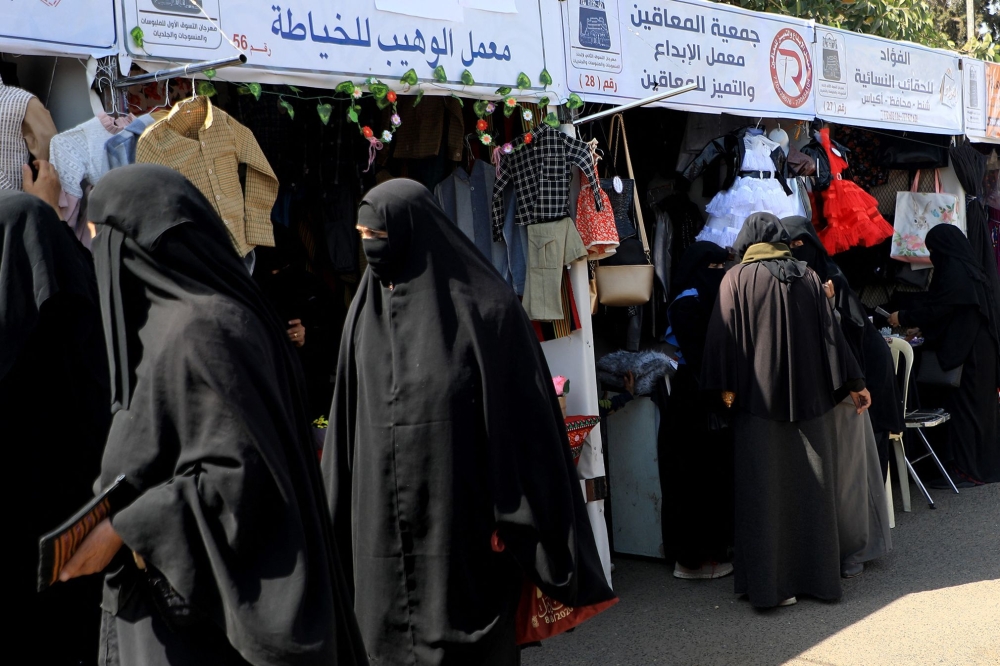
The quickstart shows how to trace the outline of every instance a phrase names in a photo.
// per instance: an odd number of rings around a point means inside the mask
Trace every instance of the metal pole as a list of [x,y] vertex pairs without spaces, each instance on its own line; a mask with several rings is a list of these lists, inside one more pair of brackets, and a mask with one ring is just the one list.
[[237,56],[198,63],[193,63],[179,67],[128,77],[122,78],[114,82],[114,87],[120,88],[172,78],[183,78],[212,69],[216,69],[243,64],[247,62],[247,56],[242,53]]
[[668,91],[664,93],[659,93],[652,96],[598,112],[589,116],[573,120],[573,125],[578,125],[590,122],[634,108],[647,105],[662,100],[695,90],[699,87],[696,83],[691,83],[682,87]]

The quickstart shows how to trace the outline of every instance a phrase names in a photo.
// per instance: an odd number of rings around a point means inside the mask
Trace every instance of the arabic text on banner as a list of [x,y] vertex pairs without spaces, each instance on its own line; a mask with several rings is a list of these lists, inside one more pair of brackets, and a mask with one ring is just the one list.
[[537,76],[545,66],[539,0],[517,0],[517,13],[500,13],[459,6],[458,0],[451,0],[463,16],[463,23],[377,10],[384,0],[288,0],[277,5],[253,0],[165,0],[138,0],[125,4],[126,26],[138,25],[144,30],[144,52],[140,52],[129,42],[130,56],[149,56],[179,60],[210,60],[236,54],[233,44],[247,55],[249,67],[282,71],[329,74],[360,80],[374,75],[388,83],[397,82],[412,67],[420,79],[429,81],[436,66],[443,67],[449,81],[457,83],[467,68],[479,86],[514,86],[520,72],[528,73],[536,89],[542,88]]
[[906,42],[897,42],[825,27],[816,26],[815,73],[816,113],[820,118],[862,126],[940,133],[963,133],[963,120],[961,82],[957,56]]
[[986,62],[976,59],[962,58],[963,81],[964,87],[963,104],[966,133],[971,137],[984,137],[986,128],[987,102]]
[[105,55],[116,51],[116,36],[113,0],[92,0],[88,2],[74,2],[55,0],[3,0],[0,16],[0,51],[12,53],[32,53],[60,55],[70,54]]
[[658,92],[695,83],[698,89],[671,100],[668,105],[710,112],[725,112],[749,116],[813,117],[812,90],[812,24],[793,18],[750,12],[731,7],[692,0],[567,0],[564,30],[569,89],[585,95],[588,100],[642,99]]

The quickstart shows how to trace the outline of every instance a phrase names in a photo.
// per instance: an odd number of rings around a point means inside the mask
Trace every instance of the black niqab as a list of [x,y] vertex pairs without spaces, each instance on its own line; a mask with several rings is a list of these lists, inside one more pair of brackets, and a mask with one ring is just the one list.
[[[950,148],[950,155],[959,181],[966,193],[966,211],[967,233],[973,255],[986,278],[995,303],[1000,303],[1000,276],[996,268],[996,261],[989,228],[988,209],[984,187],[987,162],[987,158],[967,143]],[[1000,322],[1000,312],[995,311],[993,316]]]
[[729,254],[727,250],[714,243],[706,241],[696,241],[684,253],[679,263],[674,281],[675,289],[674,298],[683,291],[693,288],[708,301],[713,303],[725,272],[719,269],[708,268],[710,264],[723,264],[728,260]]
[[[356,613],[374,663],[479,664],[494,653],[515,651],[511,622],[523,575],[554,599],[575,608],[614,598],[605,580],[548,368],[535,334],[516,296],[471,242],[447,218],[429,191],[415,181],[396,179],[373,188],[360,206],[359,225],[388,231],[388,244],[364,245],[368,258],[381,262],[364,273],[343,334],[337,380],[323,462],[331,513],[342,551],[353,553]],[[490,543],[495,531],[506,548],[496,553]]]
[[[115,515],[112,522],[128,548],[142,555],[251,665],[367,664],[350,605],[325,510],[322,486],[306,416],[300,370],[282,325],[232,249],[224,225],[202,194],[178,173],[164,167],[136,164],[107,173],[91,195],[88,215],[100,230],[93,244],[111,365],[116,412],[103,459],[101,486],[123,473],[139,494],[137,501]],[[113,612],[128,600],[131,570],[127,567],[107,577],[104,606]]]

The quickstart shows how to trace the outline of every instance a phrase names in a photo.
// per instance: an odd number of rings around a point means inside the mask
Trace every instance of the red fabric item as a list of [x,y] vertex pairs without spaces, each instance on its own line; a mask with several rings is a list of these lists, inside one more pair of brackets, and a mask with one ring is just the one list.
[[852,181],[843,179],[841,175],[848,165],[845,159],[833,152],[828,127],[820,130],[820,141],[829,159],[832,180],[830,186],[821,193],[823,204],[823,213],[827,223],[826,227],[819,231],[819,236],[830,255],[837,254],[856,246],[871,247],[893,236],[893,227],[879,214],[877,200]]
[[583,184],[577,199],[577,212],[575,222],[578,231],[588,252],[589,258],[594,259],[614,254],[619,244],[619,236],[615,222],[614,213],[607,193],[599,187],[599,193],[603,208],[600,212],[596,208],[590,184]]
[[618,602],[617,597],[603,603],[577,608],[566,606],[544,594],[535,584],[525,578],[516,618],[517,645],[537,642],[560,634],[579,625]]
[[565,421],[569,443],[574,460],[574,462],[578,465],[584,443],[591,431],[600,423],[600,417],[594,416],[579,415],[566,417]]

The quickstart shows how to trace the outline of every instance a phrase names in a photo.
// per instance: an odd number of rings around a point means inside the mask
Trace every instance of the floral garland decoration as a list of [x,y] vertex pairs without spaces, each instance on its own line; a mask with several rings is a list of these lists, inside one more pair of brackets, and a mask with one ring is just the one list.
[[[402,124],[398,114],[397,99],[397,94],[375,77],[369,77],[362,84],[357,85],[349,81],[343,82],[336,87],[335,92],[349,95],[351,104],[347,112],[348,120],[358,126],[360,133],[369,143],[369,155],[368,166],[363,172],[367,173],[371,168],[377,151],[381,150],[385,144],[391,142],[395,133]],[[379,109],[384,109],[391,106],[390,129],[384,130],[377,137],[370,126],[361,126],[359,119],[359,108],[356,103],[363,95],[362,85],[366,87],[374,98]],[[322,119],[322,110],[320,114]]]

